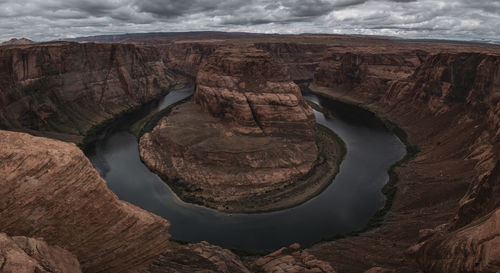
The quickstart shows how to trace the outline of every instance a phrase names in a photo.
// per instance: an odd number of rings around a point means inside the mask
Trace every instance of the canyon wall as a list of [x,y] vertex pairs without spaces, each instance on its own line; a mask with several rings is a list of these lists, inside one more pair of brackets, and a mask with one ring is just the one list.
[[173,71],[180,71],[194,78],[195,78],[199,70],[199,68],[204,59],[209,56],[220,46],[220,42],[200,41],[178,41],[165,46],[161,46],[166,65]]
[[64,43],[60,42],[33,45],[0,47],[0,128],[24,131],[79,142],[91,127],[131,107],[140,105],[172,87],[182,80],[180,76],[171,71],[162,60],[160,48],[120,44]]
[[[0,230],[6,233],[0,233],[0,271],[6,272],[193,272],[201,270],[205,272],[224,272],[228,273],[249,272],[249,267],[261,272],[273,272],[281,267],[303,268],[307,272],[334,272],[329,265],[302,251],[295,247],[287,251],[278,252],[266,258],[265,263],[244,262],[232,252],[205,242],[181,245],[171,241],[168,232],[169,224],[167,220],[120,200],[107,188],[106,184],[84,155],[74,144],[33,136],[27,134],[0,130],[0,178],[0,196]],[[27,237],[44,238],[42,240]],[[292,254],[297,258],[291,259]]]
[[[343,239],[317,247],[310,252],[344,272],[360,272],[377,265],[402,271],[446,272],[453,271],[476,272],[495,272],[499,270],[498,228],[500,132],[500,60],[498,48],[479,46],[405,44],[370,40],[367,47],[355,43],[336,46],[335,41],[313,46],[290,42],[254,42],[255,46],[270,53],[280,64],[287,67],[293,79],[313,78],[312,89],[325,95],[358,103],[397,123],[408,133],[410,141],[419,145],[421,151],[415,158],[394,169],[399,176],[398,191],[382,228],[362,236]],[[269,271],[296,262],[314,272],[307,255],[295,250],[278,257],[244,262],[230,252],[204,243],[179,245],[169,241],[167,221],[117,199],[80,151],[73,145],[11,132],[0,131],[0,196],[0,232],[0,242],[13,252],[0,252],[3,261],[24,261],[30,270],[78,272],[75,255],[85,272],[110,271],[179,272],[206,269],[221,272]],[[0,128],[24,131],[79,142],[91,126],[152,98],[176,84],[181,74],[193,77],[221,44],[215,41],[190,41],[152,47],[143,45],[54,43],[0,47]],[[205,110],[234,121],[243,133],[293,134],[294,126],[270,128],[279,123],[266,113],[252,110],[249,103],[243,100],[237,111],[223,103],[222,107],[204,106]],[[209,92],[227,83],[243,89],[255,84],[223,75],[220,71],[238,71],[238,65],[214,68],[218,77],[200,74],[198,85],[204,101],[228,102],[238,96],[217,97]],[[286,73],[279,67],[269,71],[252,71],[255,75],[285,77]],[[50,254],[55,253],[70,263],[61,264]],[[295,104],[296,100],[287,95],[286,104]],[[252,94],[251,98],[262,99],[261,94]],[[265,88],[278,88],[272,83]]]
[[117,272],[134,269],[163,252],[169,247],[168,221],[160,217],[144,211],[128,203],[121,201],[107,188],[106,184],[82,152],[73,144],[12,132],[0,131],[0,177],[2,177],[0,191],[0,230],[10,235],[20,235],[30,237],[43,237],[49,245],[59,246],[75,254],[81,264],[83,271],[90,272],[104,271]]
[[314,73],[313,78],[316,85],[323,86],[344,92],[351,92],[358,95],[361,93],[374,99],[384,94],[392,82],[406,79],[411,75],[420,64],[426,53],[422,51],[418,51],[386,52],[388,53],[357,51],[346,52],[332,49],[325,53],[323,59]]
[[273,57],[276,60],[286,67],[289,72],[290,76],[293,80],[306,80],[312,78],[315,70],[320,63],[325,52],[329,48],[328,44],[320,43],[308,43],[307,41],[301,42],[274,42],[270,41],[268,42],[257,42],[253,45],[259,49],[269,52]]
[[[396,170],[400,178],[397,195],[386,221],[394,223],[372,237],[335,242],[332,248],[344,249],[348,246],[355,248],[357,244],[367,245],[384,242],[395,242],[401,250],[393,252],[394,259],[408,260],[402,253],[415,255],[420,267],[426,272],[495,272],[499,270],[498,244],[497,237],[500,231],[496,218],[500,200],[499,150],[500,55],[494,52],[455,52],[451,53],[415,51],[395,57],[391,52],[369,57],[364,53],[331,54],[326,56],[316,71],[312,88],[325,95],[364,104],[368,108],[394,121],[409,133],[410,141],[417,143],[422,150],[417,157]],[[374,246],[367,252],[373,263],[380,262],[381,256],[375,253],[383,251]],[[331,254],[330,260],[342,270],[346,251],[341,258]],[[331,251],[323,250],[319,256],[325,258]]]

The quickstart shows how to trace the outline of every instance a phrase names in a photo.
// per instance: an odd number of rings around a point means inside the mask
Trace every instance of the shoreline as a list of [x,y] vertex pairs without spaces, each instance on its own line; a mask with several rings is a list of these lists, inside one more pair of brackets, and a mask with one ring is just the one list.
[[126,109],[114,115],[110,118],[104,120],[90,127],[85,133],[82,137],[80,141],[75,143],[81,150],[85,153],[89,152],[92,148],[99,135],[111,125],[116,121],[124,118],[129,116],[132,118],[138,118],[136,122],[142,119],[147,117],[147,115],[141,118],[136,117],[140,111],[145,109],[161,99],[163,97],[169,94],[170,92],[184,88],[189,85],[189,79],[186,79],[159,93],[150,99],[140,104]]

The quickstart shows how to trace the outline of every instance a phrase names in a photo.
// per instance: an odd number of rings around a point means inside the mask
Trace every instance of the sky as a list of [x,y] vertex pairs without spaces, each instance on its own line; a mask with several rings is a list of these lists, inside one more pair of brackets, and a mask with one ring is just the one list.
[[146,32],[203,31],[207,30],[289,34],[310,33],[352,34],[395,36],[405,38],[419,38],[500,41],[500,0],[298,0],[235,0],[231,1],[217,0],[0,0],[0,41],[24,37],[37,41],[43,41],[84,36]]

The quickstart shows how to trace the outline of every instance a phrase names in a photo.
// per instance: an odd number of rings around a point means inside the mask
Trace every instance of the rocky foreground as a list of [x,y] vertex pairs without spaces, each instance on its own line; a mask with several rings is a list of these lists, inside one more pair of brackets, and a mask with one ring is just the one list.
[[[307,251],[296,250],[295,246],[263,258],[243,261],[231,252],[205,243],[178,245],[169,240],[167,221],[117,199],[75,145],[19,133],[0,131],[0,233],[0,271],[17,272],[20,267],[29,272],[192,272],[204,270],[215,272],[327,272],[334,268],[341,272],[498,272],[500,263],[498,213],[500,206],[500,147],[500,48],[486,45],[393,41],[381,39],[343,36],[312,35],[308,36],[277,36],[241,41],[236,44],[250,43],[267,52],[288,69],[294,80],[311,78],[315,92],[362,105],[395,122],[407,132],[411,142],[419,145],[421,151],[415,158],[396,169],[399,179],[392,207],[380,228],[357,236],[318,245]],[[0,47],[0,125],[2,129],[17,130],[78,140],[82,135],[66,117],[84,120],[85,129],[113,115],[117,102],[159,92],[161,88],[148,89],[148,85],[169,87],[173,83],[165,77],[148,80],[148,75],[177,69],[195,77],[201,65],[216,49],[225,45],[227,41],[175,41],[158,39],[153,47],[144,46],[148,41],[129,41],[140,45],[123,45],[60,43]],[[55,88],[41,89],[29,83],[57,79]],[[142,99],[127,100],[119,109],[138,105]],[[75,82],[86,88],[65,88],[73,82],[66,79],[83,78]],[[108,78],[101,77],[105,71],[111,71]],[[154,52],[142,56],[141,51]]]
[[[291,251],[280,252],[268,257],[265,263],[245,263],[237,256],[231,252],[205,242],[193,244],[181,245],[170,241],[168,221],[118,199],[107,187],[104,181],[76,145],[20,133],[0,131],[0,178],[0,196],[0,229],[7,234],[0,233],[0,272],[171,272],[192,272],[199,270],[206,272],[250,272],[249,267],[264,272],[273,272],[282,268],[301,268],[305,272],[333,272],[331,266],[296,248]],[[24,234],[26,237],[14,236]]]

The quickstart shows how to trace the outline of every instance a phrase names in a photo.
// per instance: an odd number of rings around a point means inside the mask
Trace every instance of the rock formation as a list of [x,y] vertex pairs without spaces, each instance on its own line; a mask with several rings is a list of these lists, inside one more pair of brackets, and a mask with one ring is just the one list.
[[268,53],[251,47],[245,48],[224,48],[209,56],[197,75],[196,90],[194,97],[195,102],[201,106],[202,110],[231,123],[237,130],[244,134],[260,134],[294,138],[301,137],[305,140],[311,141],[314,134],[314,116],[312,110],[302,98],[299,87],[291,81],[287,70],[271,58]]
[[[358,102],[371,102],[369,108],[401,125],[409,134],[410,140],[417,143],[422,150],[415,159],[397,169],[400,180],[398,184],[398,194],[394,202],[395,209],[387,217],[388,221],[395,223],[381,232],[366,237],[339,241],[315,254],[336,264],[340,270],[347,269],[342,265],[349,262],[350,249],[358,249],[367,245],[372,246],[363,252],[369,265],[397,263],[402,271],[414,255],[424,272],[497,272],[499,260],[496,239],[500,229],[496,224],[499,190],[499,114],[500,58],[497,50],[488,49],[483,52],[465,52],[454,47],[455,52],[441,53],[415,51],[405,57],[406,61],[391,62],[392,69],[385,69],[388,73],[381,77],[369,72],[374,62],[367,63],[364,52],[358,53],[359,61],[339,64],[337,60],[353,59],[351,54],[327,56],[316,71],[313,88],[326,95]],[[404,74],[391,75],[391,71],[409,71]],[[387,253],[387,245],[392,245],[394,253]],[[348,271],[353,270],[352,264],[347,266]],[[394,262],[387,262],[388,255]],[[405,253],[411,256],[405,256],[397,253]]]
[[255,47],[266,51],[272,55],[274,59],[278,61],[286,67],[290,74],[290,77],[294,80],[307,80],[312,78],[315,70],[322,60],[324,52],[328,49],[328,45],[324,43],[310,43],[307,38],[303,41],[293,41],[263,42],[259,42],[255,43]]
[[49,246],[43,241],[37,239],[20,236],[10,237],[4,233],[0,233],[0,271],[6,273],[30,272],[37,273],[59,272],[62,273],[77,273],[81,272],[80,265],[75,256],[67,251],[59,247]]
[[[169,240],[168,221],[120,200],[107,188],[105,183],[80,150],[73,144],[12,132],[0,131],[0,178],[0,196],[0,229],[8,234],[35,237],[43,237],[45,241],[24,237],[12,237],[0,232],[0,269],[4,272],[20,272],[21,267],[26,272],[80,272],[80,264],[83,272],[192,272],[200,269],[206,272],[249,272],[247,266],[232,252],[204,242],[200,243],[181,245]],[[300,257],[309,257],[307,261],[316,259],[312,256],[304,254]],[[297,260],[291,265],[299,265],[305,261]],[[274,255],[276,259],[282,256]]]
[[43,237],[48,244],[59,246],[75,254],[80,262],[85,272],[108,271],[120,271],[133,268],[164,252],[169,244],[168,223],[165,219],[142,210],[128,203],[121,201],[107,188],[106,184],[84,155],[75,145],[19,133],[0,131],[0,177],[2,177],[0,191],[0,230],[8,234],[32,237]]
[[15,45],[22,45],[33,44],[34,42],[28,39],[24,38],[16,39],[18,38],[12,38],[11,40],[0,43],[0,46]]
[[331,267],[331,265],[323,261],[317,259],[312,255],[304,251],[300,251],[300,244],[292,244],[291,246],[282,248],[264,257],[259,258],[253,262],[252,269],[255,272],[271,273],[276,272],[296,272],[311,273],[315,272],[322,273],[333,273],[337,272]]
[[417,260],[424,272],[496,272],[500,271],[500,231],[500,209],[497,210],[460,229],[449,232],[447,232],[441,228],[431,231],[432,237],[423,238],[424,242],[418,245]]
[[274,202],[274,207],[284,196],[268,196],[280,194],[278,190],[293,186],[298,179],[308,173],[315,164],[318,154],[315,138],[315,119],[311,109],[302,98],[299,87],[291,81],[285,69],[270,58],[269,54],[251,47],[232,47],[220,49],[207,58],[198,74],[194,101],[174,108],[168,117],[164,118],[152,132],[143,136],[140,142],[141,157],[149,167],[159,173],[168,177],[170,183],[184,200],[198,202],[219,209],[232,211],[239,210],[252,211],[263,210]]
[[[231,43],[246,47],[250,44],[271,54],[280,65],[275,65],[278,79],[283,76],[281,65],[286,66],[294,79],[313,78],[312,89],[325,95],[358,103],[395,122],[407,132],[410,141],[419,145],[421,152],[413,159],[395,169],[399,179],[396,196],[381,228],[357,237],[351,237],[320,245],[306,253],[316,256],[311,258],[297,250],[282,250],[281,254],[243,262],[231,252],[205,243],[182,245],[169,241],[165,220],[116,199],[80,151],[73,145],[11,132],[0,131],[0,233],[0,242],[9,252],[0,252],[0,267],[5,270],[21,260],[27,270],[71,272],[75,262],[68,251],[77,257],[83,271],[189,272],[200,270],[219,272],[277,271],[296,267],[319,270],[310,266],[310,260],[325,260],[341,272],[444,272],[448,271],[497,272],[499,262],[498,235],[500,128],[500,71],[498,47],[475,44],[413,42],[343,36],[312,35],[308,36],[275,36]],[[155,96],[176,83],[176,71],[193,76],[200,72],[197,99],[212,103],[201,106],[190,102],[172,111],[181,115],[184,107],[190,107],[206,127],[187,127],[185,133],[177,136],[184,141],[166,147],[166,135],[151,133],[148,146],[155,141],[174,152],[179,167],[187,167],[179,158],[208,158],[212,162],[226,162],[208,150],[184,149],[182,145],[210,135],[239,136],[239,140],[254,136],[269,137],[260,147],[275,146],[284,133],[304,137],[268,115],[259,116],[261,108],[249,105],[262,97],[258,92],[244,98],[239,93],[210,93],[228,84],[241,91],[252,85],[245,77],[228,74],[224,71],[238,74],[238,65],[224,55],[226,41],[183,41],[177,37],[175,42],[155,45],[100,44],[52,43],[0,47],[0,128],[24,131],[78,142],[91,126]],[[233,155],[236,145],[220,145],[221,155],[258,167],[265,149],[247,159]],[[185,117],[172,115],[158,124],[156,132],[164,131]],[[164,158],[149,153],[151,165],[160,166]],[[191,129],[197,133],[191,138],[184,138]],[[267,76],[268,71],[257,70],[254,74]],[[210,64],[213,60],[224,60],[220,65]],[[276,167],[287,162],[272,162]],[[198,188],[193,186],[190,191],[196,193]],[[70,263],[61,263],[59,257]]]
[[91,127],[123,111],[146,102],[164,92],[183,79],[167,68],[160,56],[160,51],[153,47],[116,44],[83,44],[60,42],[0,48],[0,128],[25,131],[39,135],[54,137],[79,143]]

